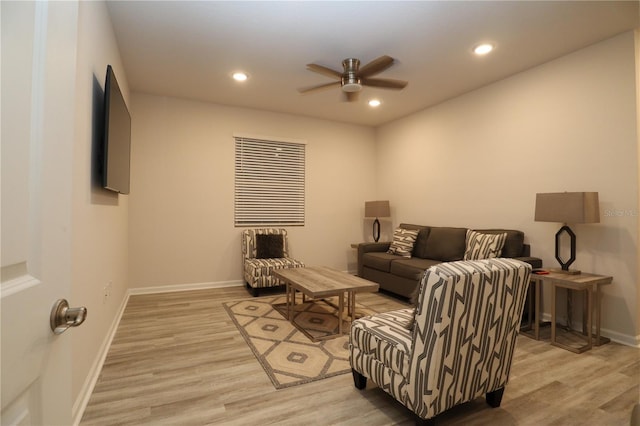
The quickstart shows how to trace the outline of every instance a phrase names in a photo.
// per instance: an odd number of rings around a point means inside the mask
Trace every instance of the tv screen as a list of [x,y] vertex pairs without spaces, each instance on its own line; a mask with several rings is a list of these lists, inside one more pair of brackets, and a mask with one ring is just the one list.
[[122,194],[129,194],[130,186],[130,153],[131,131],[131,118],[112,68],[108,64],[105,84],[104,107],[104,129],[103,187]]

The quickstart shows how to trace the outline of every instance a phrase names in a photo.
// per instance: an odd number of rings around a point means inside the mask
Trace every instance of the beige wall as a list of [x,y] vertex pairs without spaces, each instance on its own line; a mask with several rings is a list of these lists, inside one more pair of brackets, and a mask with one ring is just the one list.
[[393,219],[382,226],[386,237],[399,222],[478,227],[506,227],[524,230],[536,256],[542,257],[548,267],[555,265],[553,239],[560,224],[533,222],[535,193],[558,191],[599,191],[601,203],[601,224],[572,226],[578,235],[578,258],[575,268],[614,276],[616,282],[605,290],[603,328],[611,337],[633,344],[638,333],[637,314],[638,163],[637,159],[634,37],[631,32],[582,50],[387,125],[375,130],[320,120],[142,94],[133,94],[132,193],[129,197],[129,277],[131,288],[195,284],[237,282],[241,279],[239,230],[233,226],[233,133],[307,140],[307,226],[290,229],[293,254],[308,263],[354,270],[354,254],[348,244],[370,238],[370,223],[362,220],[362,203],[368,199],[391,199]]
[[292,255],[309,264],[324,265],[343,270],[355,270],[355,251],[350,248],[350,243],[363,240],[365,230],[362,217],[364,201],[374,197],[374,130],[370,128],[282,114],[134,93],[132,98],[133,135],[131,189],[129,197],[129,278],[132,288],[208,283],[222,284],[241,281],[240,228],[234,228],[234,134],[245,134],[306,141],[306,223],[304,227],[288,227]]
[[[126,97],[128,92],[126,79],[106,7],[103,2],[79,2],[77,61],[76,108],[76,134],[74,146],[73,172],[72,241],[72,282],[70,304],[87,306],[88,316],[84,324],[71,332],[73,359],[72,396],[75,402],[74,411],[78,410],[87,391],[96,368],[100,351],[128,290],[127,198],[103,189],[93,182],[92,169],[95,139],[101,136],[94,134],[101,106],[107,63],[112,65]],[[104,299],[104,287],[111,282],[110,297]]]
[[605,289],[603,304],[603,330],[612,337],[637,344],[638,280],[638,159],[634,45],[634,33],[627,33],[558,59],[379,128],[377,134],[377,150],[378,196],[391,200],[393,221],[435,225],[514,228],[523,230],[535,256],[543,258],[546,267],[558,266],[554,256],[554,236],[561,224],[533,222],[536,192],[598,191],[600,196],[601,224],[571,226],[577,235],[577,259],[572,267],[596,273],[613,275],[615,283]]
[[[553,265],[553,236],[559,225],[532,222],[534,193],[545,191],[599,190],[603,215],[601,224],[575,226],[579,248],[577,268],[615,276],[615,283],[605,290],[603,327],[615,337],[637,336],[640,331],[638,283],[638,123],[632,34],[620,36],[375,130],[369,128],[306,118],[134,93],[128,101],[133,120],[132,191],[130,196],[116,196],[92,184],[95,100],[101,97],[107,63],[112,64],[127,98],[126,79],[105,4],[98,2],[80,2],[77,55],[76,118],[73,165],[72,246],[73,265],[70,303],[88,307],[88,320],[72,334],[73,354],[72,398],[78,403],[84,397],[106,337],[129,288],[174,285],[235,282],[241,279],[239,233],[233,225],[233,133],[242,133],[307,140],[307,226],[290,229],[292,254],[308,263],[354,270],[355,256],[348,244],[370,238],[370,222],[362,219],[364,200],[390,198],[394,223],[385,223],[387,233],[399,221],[438,225],[499,226],[524,229],[535,254]],[[104,288],[111,282],[110,296],[105,299]],[[623,214],[605,215],[606,211]]]

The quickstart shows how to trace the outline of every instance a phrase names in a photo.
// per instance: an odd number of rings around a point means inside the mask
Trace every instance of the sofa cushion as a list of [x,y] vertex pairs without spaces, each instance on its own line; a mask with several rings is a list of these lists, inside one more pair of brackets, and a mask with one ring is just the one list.
[[394,232],[393,239],[389,248],[388,253],[404,257],[411,257],[416,239],[418,235],[418,230],[413,230],[401,228],[397,228]]
[[245,275],[255,278],[270,276],[272,271],[278,269],[282,269],[304,267],[304,263],[300,261],[290,258],[277,258],[261,259],[255,258],[257,259],[245,259],[244,263]]
[[466,244],[466,228],[440,227],[431,227],[429,234],[425,254],[425,259],[439,260],[444,262],[462,260],[464,255]]
[[400,223],[399,227],[404,229],[419,230],[418,235],[415,242],[413,250],[412,257],[426,258],[425,254],[427,241],[430,230],[430,227],[426,226]]
[[442,262],[430,259],[411,258],[409,259],[400,259],[392,261],[390,270],[391,274],[418,281],[420,280],[425,270],[434,265]]
[[468,230],[466,234],[466,249],[464,255],[464,260],[476,260],[500,257],[506,240],[507,234],[505,233],[493,234],[482,233],[472,230]]
[[500,229],[478,229],[474,230],[485,234],[493,234],[506,233],[507,237],[502,251],[501,257],[513,258],[522,256],[524,244],[524,232],[516,230]]
[[402,259],[401,257],[384,252],[368,252],[363,254],[362,259],[363,266],[367,267],[384,272],[390,272],[391,263],[393,260]]

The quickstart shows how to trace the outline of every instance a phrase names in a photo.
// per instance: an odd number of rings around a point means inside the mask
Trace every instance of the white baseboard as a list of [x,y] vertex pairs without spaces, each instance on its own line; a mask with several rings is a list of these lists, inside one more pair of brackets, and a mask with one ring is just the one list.
[[607,329],[601,328],[601,335],[610,338],[614,342],[633,347],[640,348],[640,335],[636,336],[632,336],[623,334]]
[[[628,346],[640,348],[640,335],[634,337],[634,336],[624,334],[611,330],[605,328],[601,328],[601,335],[610,339],[614,342]],[[547,322],[551,322],[551,315],[548,313],[543,313],[541,316],[542,321]],[[577,331],[581,331],[580,324],[574,324],[573,328]]]
[[208,282],[160,286],[129,288],[129,294],[133,295],[161,293],[196,290],[220,288],[241,286],[245,286],[243,280],[234,280],[232,281]]
[[230,287],[244,286],[244,282],[240,280],[230,281],[186,284],[150,287],[132,288],[128,290],[109,329],[101,347],[78,396],[73,405],[72,414],[73,426],[79,425],[103,366],[105,360],[130,296],[132,295],[160,293],[195,290]]
[[72,408],[72,418],[74,426],[79,425],[101,371],[113,339],[128,301],[130,293],[128,291],[124,297],[111,325],[95,360]]

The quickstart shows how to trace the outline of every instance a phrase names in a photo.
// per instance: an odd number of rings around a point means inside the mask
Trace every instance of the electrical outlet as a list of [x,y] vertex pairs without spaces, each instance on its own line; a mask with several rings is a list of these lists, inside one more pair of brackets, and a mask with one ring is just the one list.
[[112,281],[109,281],[103,288],[102,297],[103,295],[103,304],[105,304],[106,303],[108,298],[110,298],[112,289]]

